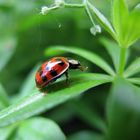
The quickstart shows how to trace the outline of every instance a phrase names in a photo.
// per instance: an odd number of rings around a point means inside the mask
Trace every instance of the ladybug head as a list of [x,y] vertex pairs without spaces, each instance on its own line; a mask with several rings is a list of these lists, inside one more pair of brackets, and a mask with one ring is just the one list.
[[82,66],[81,65],[79,61],[74,59],[68,59],[69,64],[69,68],[72,69],[80,69],[82,71],[86,70],[86,68]]

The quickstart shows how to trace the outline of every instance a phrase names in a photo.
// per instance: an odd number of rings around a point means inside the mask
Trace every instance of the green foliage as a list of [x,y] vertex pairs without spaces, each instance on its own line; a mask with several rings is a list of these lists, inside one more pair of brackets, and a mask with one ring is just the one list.
[[34,67],[27,77],[27,79],[26,79],[21,87],[20,91],[16,97],[15,96],[15,100],[19,100],[25,97],[31,93],[34,89],[35,87],[35,83],[34,76],[36,71],[38,67],[38,65]]
[[134,75],[135,74],[139,73],[140,69],[140,58],[138,58],[134,60],[128,67],[125,71],[124,74],[125,77],[129,77]]
[[79,132],[75,134],[74,134],[67,139],[70,140],[94,140],[92,139],[97,140],[103,140],[102,136],[101,136],[98,134],[94,134],[93,132],[87,131],[83,131]]
[[79,95],[84,91],[85,91],[90,88],[104,83],[111,82],[112,80],[112,78],[106,75],[98,74],[92,74],[88,73],[90,74],[82,74],[75,76],[69,80],[70,83],[67,87],[65,81],[65,80],[59,82],[55,84],[53,84],[47,88],[50,94],[40,93],[36,90],[37,91],[32,91],[32,93],[28,96],[24,98],[16,103],[12,105],[0,112],[0,126],[5,126],[10,124],[19,120],[22,120],[29,117],[41,112],[45,110],[47,110],[59,104],[64,102],[69,99],[70,99]]
[[140,101],[139,103],[140,97],[140,88],[137,87],[131,84],[127,81],[121,78],[117,78],[114,83],[108,102],[107,106],[108,110],[108,114],[107,112],[109,126],[108,131],[108,140],[123,140],[125,139],[130,140],[134,139],[136,140],[140,138],[139,130],[140,128]]
[[62,51],[67,52],[73,53],[77,55],[81,55],[79,56],[83,57],[88,60],[95,64],[111,75],[114,75],[114,72],[107,62],[104,61],[101,57],[96,54],[92,52],[92,53],[83,49],[78,48],[74,47],[71,47],[67,48],[69,47],[59,46],[52,46],[54,47],[49,47],[51,48],[47,49],[45,53],[46,53],[46,56],[50,54],[56,54],[57,52],[61,52],[62,54]]
[[113,29],[111,24],[110,23],[102,13],[87,0],[86,4],[86,8],[89,12],[89,14],[94,15],[92,16],[96,16],[95,17],[99,23],[103,26],[105,30],[109,32],[114,38],[115,40],[116,36],[115,38],[115,33]]
[[2,108],[9,106],[10,102],[9,103],[9,99],[6,92],[1,84],[0,85],[0,109],[4,109]]
[[[65,140],[65,136],[57,124],[54,122],[52,120],[41,117],[35,117],[30,119],[29,119],[20,123],[20,125],[17,123],[13,125],[6,127],[0,129],[1,140],[5,140],[9,139],[14,140],[20,140],[18,139],[27,140],[27,139],[34,140],[44,140],[46,139],[51,140],[58,139]],[[55,136],[54,134],[55,132]]]
[[11,137],[15,131],[17,127],[17,124],[13,124],[15,125],[9,125],[11,126],[1,128],[0,131],[1,140],[6,140],[10,138],[11,138]]
[[119,65],[119,59],[120,49],[117,44],[113,41],[106,38],[101,38],[100,40],[103,45],[109,54],[111,58],[111,60],[112,60],[116,71],[118,71]]
[[0,72],[8,62],[12,56],[12,55],[14,52],[16,45],[16,39],[17,38],[13,37],[9,36],[11,37],[1,37],[0,42]]
[[139,23],[140,25],[140,11],[138,10],[133,10],[130,12],[129,13],[127,5],[125,1],[126,0],[113,0],[112,9],[112,14],[113,12],[112,16],[113,24],[117,34],[117,39],[121,47],[128,47],[134,43],[140,36]]
[[32,140],[53,140],[58,139],[65,140],[65,137],[63,133],[60,129],[58,125],[51,120],[45,118],[37,117],[36,118],[32,118],[26,121],[21,122],[21,123],[15,136],[13,139],[18,140],[20,139],[25,140],[29,139]]
[[[20,0],[12,2],[0,2],[0,13],[1,19],[0,28],[1,32],[0,45],[0,131],[0,140],[17,140],[21,139],[25,140],[29,139],[38,140],[65,140],[67,135],[68,140],[132,140],[140,139],[139,131],[140,121],[140,99],[139,92],[140,81],[139,74],[140,76],[139,48],[137,52],[138,57],[134,60],[132,59],[136,56],[134,49],[130,50],[128,46],[136,46],[135,42],[139,39],[140,35],[139,24],[140,26],[140,10],[136,1],[115,0],[95,1],[83,0],[76,1],[72,0],[62,1],[25,1]],[[88,67],[88,70],[83,72],[71,70],[68,83],[66,83],[64,76],[60,78],[55,82],[50,84],[42,90],[38,90],[35,85],[35,73],[40,65],[39,63],[54,56],[68,56],[80,61],[83,66]],[[101,32],[100,26],[104,29],[101,34],[96,37],[92,38],[89,33],[90,23],[86,18],[90,18],[92,25],[91,31],[94,35]],[[42,8],[44,2],[51,5]],[[106,10],[110,11],[111,15],[107,14]],[[105,34],[106,30],[110,37]],[[38,117],[29,118],[36,115]],[[107,6],[108,2],[111,7]],[[60,128],[62,125],[63,131]],[[101,48],[102,44],[104,48]]]
[[128,81],[134,84],[139,85],[140,85],[140,78],[136,78],[138,77],[134,78],[136,77],[132,78],[129,78]]
[[[101,131],[104,132],[106,131],[106,125],[103,120],[96,111],[91,108],[85,103],[81,101],[77,101],[76,99],[76,101],[71,103],[70,105],[75,111],[77,116],[78,116],[83,120],[84,120],[88,123],[89,123],[90,126],[94,128],[95,127]],[[81,109],[82,107],[82,111]]]

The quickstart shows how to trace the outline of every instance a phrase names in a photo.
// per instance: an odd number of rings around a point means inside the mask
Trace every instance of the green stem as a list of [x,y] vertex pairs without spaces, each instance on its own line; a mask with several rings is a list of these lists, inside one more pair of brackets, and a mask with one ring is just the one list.
[[64,3],[65,8],[66,7],[73,8],[74,7],[78,8],[82,8],[86,5],[82,4],[76,4]]
[[82,0],[84,1],[80,4],[77,3],[77,4],[66,3],[65,1],[64,6],[72,8],[71,7],[81,8],[85,7],[85,2],[88,0]]
[[119,61],[119,66],[118,75],[121,76],[123,75],[124,70],[126,62],[126,49],[127,48],[123,47],[121,49]]
[[95,25],[95,24],[91,14],[87,5],[86,3],[86,7],[85,7],[88,15],[93,25],[94,27]]

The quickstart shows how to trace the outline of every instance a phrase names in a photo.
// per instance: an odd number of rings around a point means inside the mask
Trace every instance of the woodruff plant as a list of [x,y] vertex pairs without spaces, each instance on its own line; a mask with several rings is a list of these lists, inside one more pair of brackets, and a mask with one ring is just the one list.
[[[10,124],[24,119],[51,108],[69,99],[77,96],[88,89],[105,83],[112,82],[111,92],[108,99],[106,109],[107,119],[107,123],[95,120],[94,121],[97,128],[103,132],[97,140],[101,139],[114,140],[135,140],[140,139],[140,133],[139,135],[140,125],[140,87],[139,89],[140,82],[140,78],[134,74],[140,74],[140,58],[138,58],[126,67],[125,67],[129,57],[127,53],[128,49],[139,39],[140,35],[140,10],[138,6],[135,7],[130,11],[125,0],[112,0],[111,11],[111,23],[107,18],[88,0],[83,0],[82,4],[72,3],[67,3],[63,0],[56,0],[52,7],[43,6],[41,10],[41,14],[46,15],[50,12],[56,9],[60,8],[71,7],[84,8],[91,21],[93,25],[90,30],[93,35],[96,35],[96,33],[101,33],[101,27],[109,33],[116,42],[109,40],[101,40],[112,59],[114,66],[115,70],[102,58],[96,53],[87,51],[87,50],[74,47],[56,46],[51,47],[46,49],[45,54],[47,55],[51,55],[67,52],[73,53],[78,55],[86,59],[95,64],[106,72],[108,74],[92,73],[82,73],[77,75],[70,78],[70,85],[68,86],[65,85],[65,81],[61,80],[49,86],[48,89],[52,94],[48,94],[45,96],[37,90],[26,90],[31,94],[25,93],[24,96],[22,90],[19,94],[19,99],[23,98],[22,100],[18,100],[12,105],[8,107],[0,112],[0,126],[6,126]],[[99,25],[94,24],[95,18]],[[26,83],[24,87],[28,89]],[[33,73],[31,78],[34,78]]]
[[[140,77],[133,77],[135,74],[140,73],[140,58],[138,58],[130,64],[129,63],[127,68],[125,67],[127,62],[128,56],[127,52],[130,47],[139,39],[140,35],[140,10],[137,5],[133,10],[129,11],[127,4],[125,0],[112,0],[111,7],[112,5],[111,16],[111,22],[88,0],[83,0],[83,4],[68,4],[60,0],[58,1],[62,4],[57,7],[71,7],[84,8],[86,11],[93,25],[93,26],[90,30],[93,35],[101,32],[100,26],[106,30],[113,38],[116,42],[108,41],[102,40],[108,52],[112,58],[113,63],[115,68],[115,71],[101,58],[96,54],[85,51],[78,48],[66,47],[59,46],[53,47],[47,50],[46,51],[46,55],[54,51],[61,50],[77,54],[92,62],[101,68],[109,74],[112,78],[113,85],[112,87],[111,94],[108,100],[107,105],[107,111],[108,127],[104,136],[103,139],[117,140],[134,139],[140,139],[139,131],[137,131],[140,127],[140,119],[137,118],[140,117],[140,109],[139,111],[140,103],[140,90],[138,86],[132,85],[135,84],[140,85]],[[95,18],[99,25],[95,24],[94,20]],[[42,10],[42,14],[46,13]],[[51,7],[50,10],[51,12]]]

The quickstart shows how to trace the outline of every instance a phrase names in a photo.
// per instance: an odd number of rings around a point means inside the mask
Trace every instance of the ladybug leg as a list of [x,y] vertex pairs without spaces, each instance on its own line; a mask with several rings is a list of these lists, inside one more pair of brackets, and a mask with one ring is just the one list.
[[68,76],[68,71],[65,72],[66,80],[67,85],[68,84],[69,74]]

